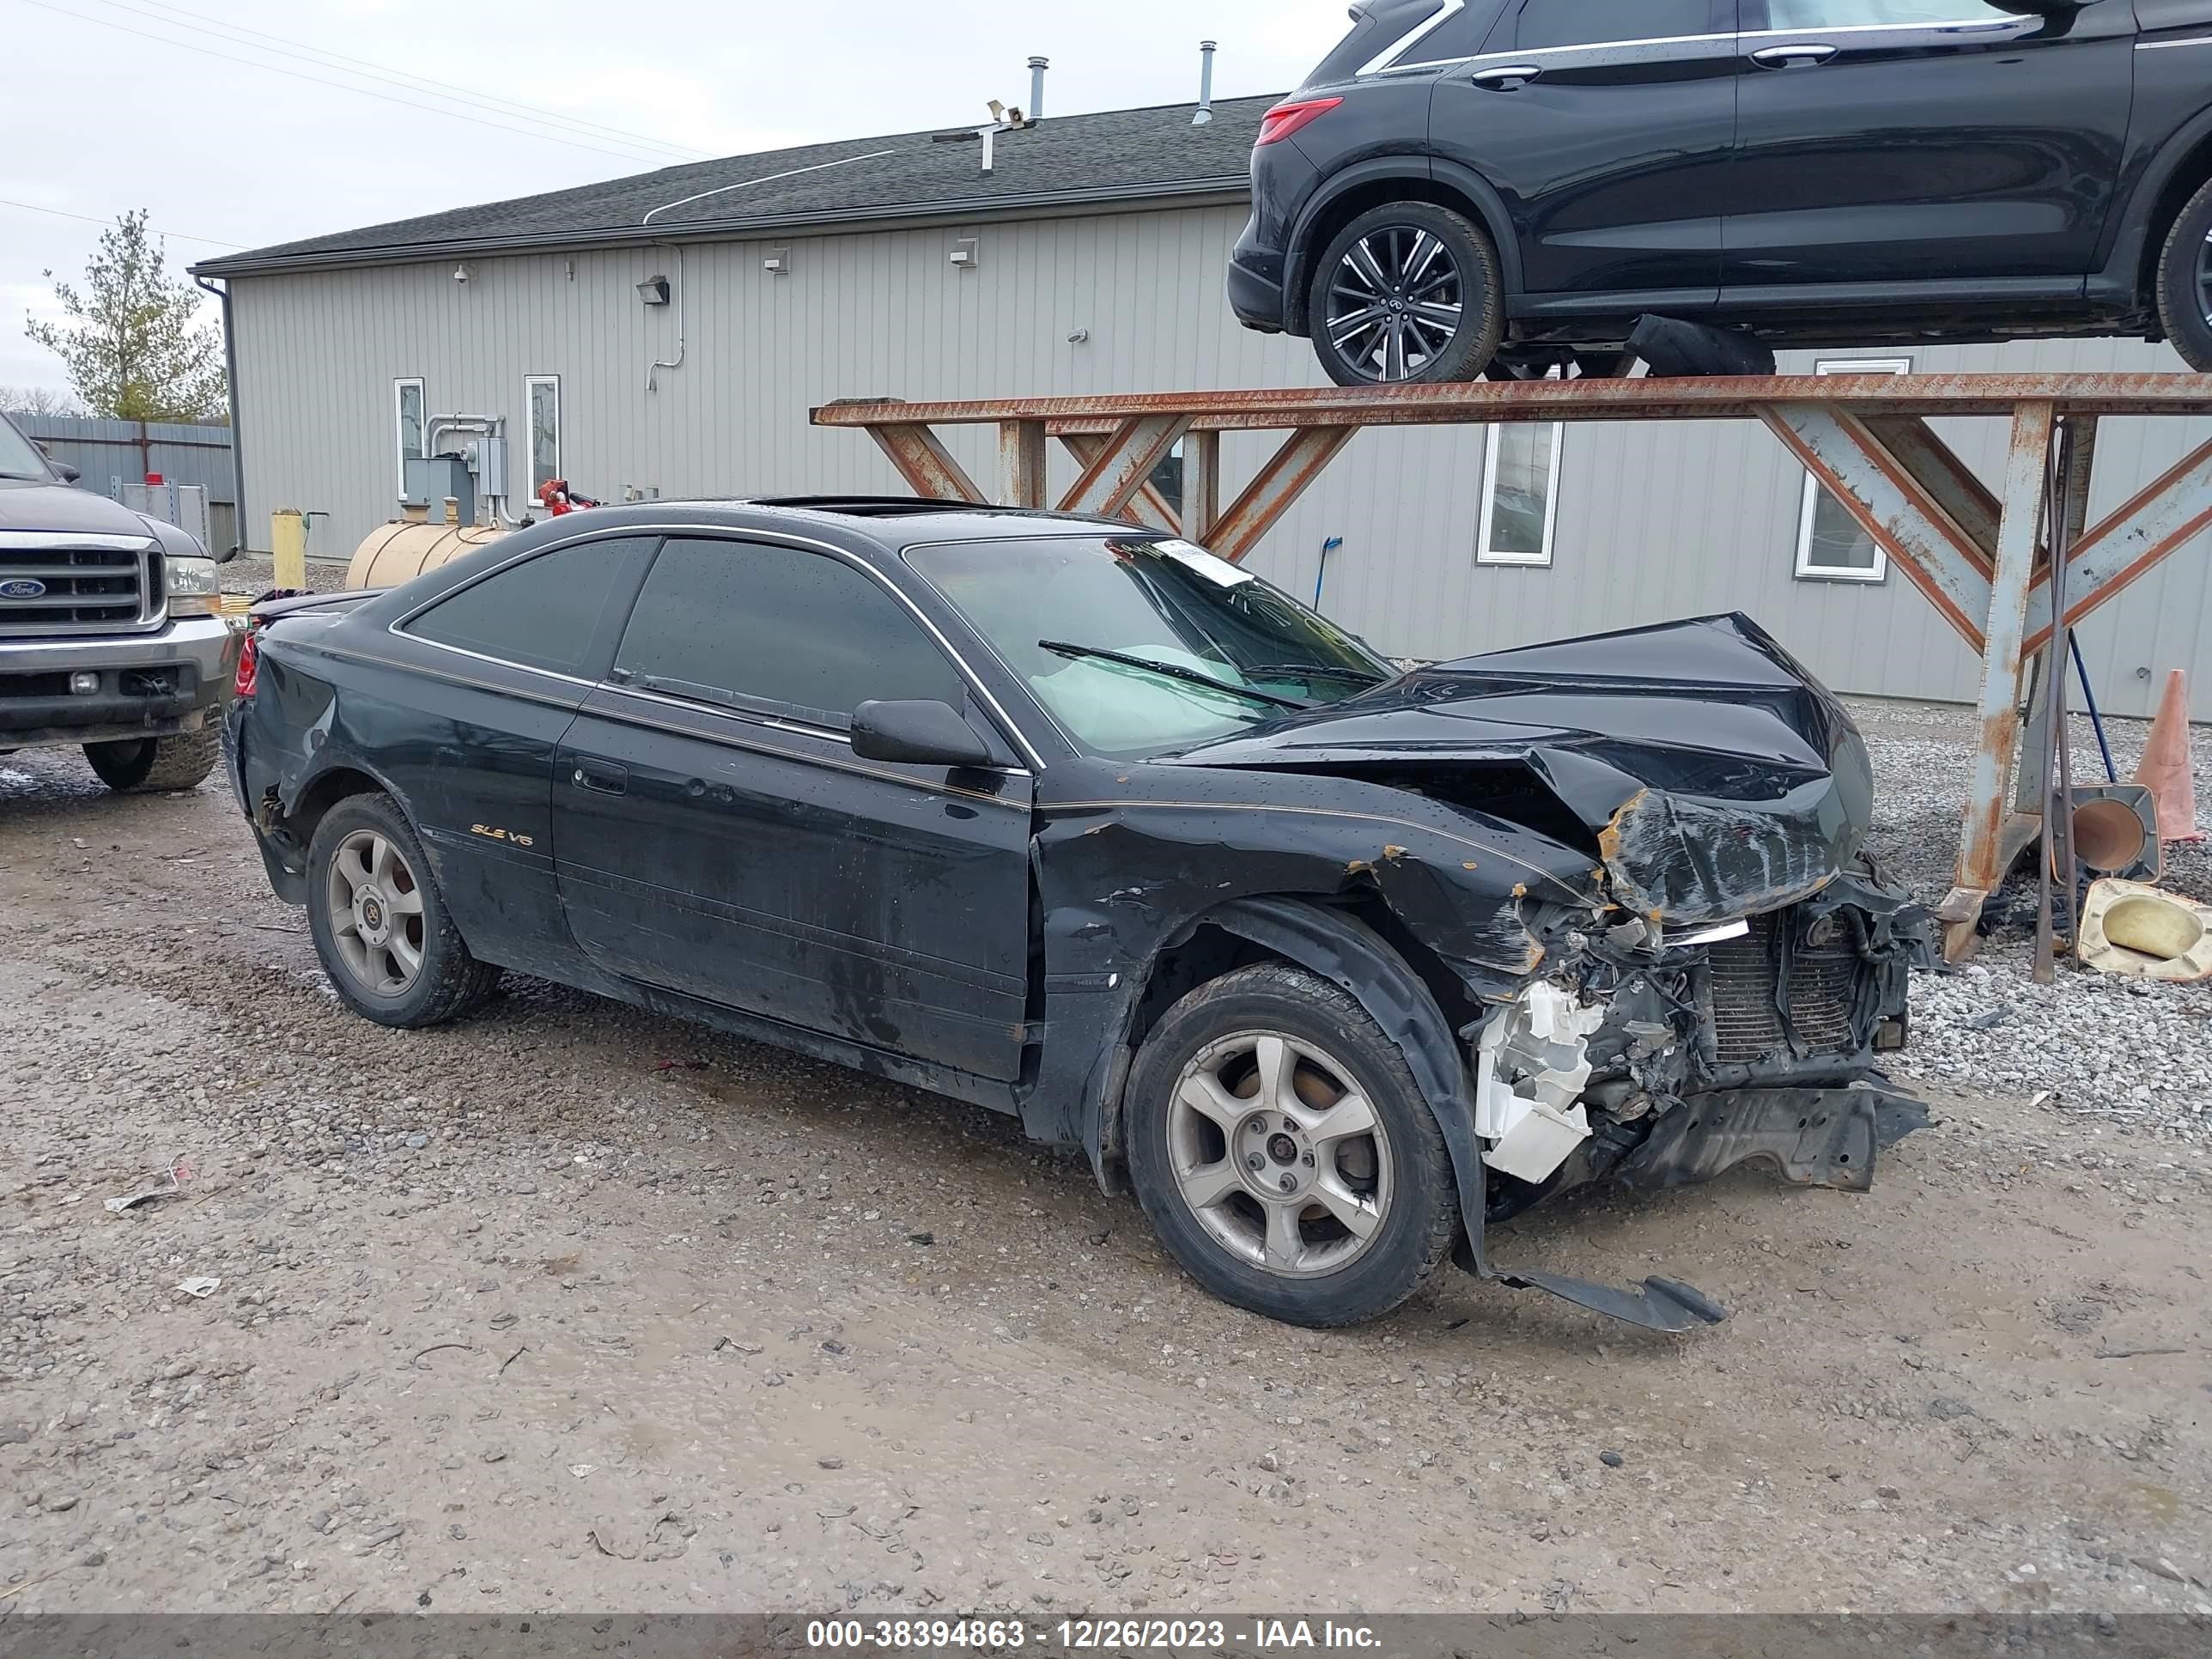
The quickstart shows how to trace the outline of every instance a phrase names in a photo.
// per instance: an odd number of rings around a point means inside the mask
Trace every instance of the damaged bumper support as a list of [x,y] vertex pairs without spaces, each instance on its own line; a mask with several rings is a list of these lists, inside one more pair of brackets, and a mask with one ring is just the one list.
[[[1706,1181],[1745,1164],[1765,1165],[1792,1186],[1869,1191],[1879,1151],[1929,1121],[1918,1102],[1892,1089],[1875,1069],[1875,1049],[1902,1030],[1908,969],[1927,949],[1926,929],[1869,872],[1790,908],[1668,939],[1661,929],[1630,922],[1599,934],[1577,930],[1560,940],[1552,977],[1534,981],[1462,1033],[1468,1043],[1476,1132],[1487,1177],[1486,1219],[1502,1219],[1558,1193],[1606,1177],[1637,1189],[1662,1189]],[[1670,1332],[1723,1316],[1717,1303],[1674,1279],[1650,1279],[1638,1292],[1488,1264],[1476,1237],[1470,1266],[1508,1285],[1545,1289],[1598,1312]]]

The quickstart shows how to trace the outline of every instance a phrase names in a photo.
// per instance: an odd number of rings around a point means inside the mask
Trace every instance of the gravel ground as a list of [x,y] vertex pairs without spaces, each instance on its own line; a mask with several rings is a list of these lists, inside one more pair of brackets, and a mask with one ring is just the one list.
[[[1992,934],[1963,970],[1921,975],[1913,990],[1914,1042],[1894,1069],[1914,1081],[2050,1097],[2046,1103],[2058,1113],[2124,1122],[2160,1138],[2202,1143],[2212,1138],[2212,1052],[2205,1023],[2212,1015],[2212,984],[2171,985],[2117,979],[2060,964],[2052,986],[2033,983],[2032,930],[2010,925]],[[1933,904],[1948,890],[1957,848],[1960,783],[1976,736],[1970,711],[1951,707],[1857,700],[1852,708],[1869,739],[1880,791],[1874,851],[1887,870]],[[2167,846],[2162,885],[2199,900],[2212,899],[2212,842],[2176,842]],[[2147,721],[2112,720],[2106,726],[2120,778],[2131,777],[2148,729]],[[2078,781],[2102,781],[2103,765],[2088,720],[2073,720],[2072,775]],[[2212,742],[2199,733],[2193,747],[2198,799],[2212,804]],[[2018,878],[1999,902],[2033,901],[2033,881]]]
[[[0,760],[0,1620],[21,1611],[1224,1610],[1295,1606],[1407,1611],[2212,1610],[2212,1285],[2201,1272],[2212,1159],[2169,1139],[2185,1100],[2127,1118],[2136,1081],[2200,1062],[2192,994],[2142,997],[2069,977],[2046,1014],[2027,1003],[2018,945],[1993,940],[1980,976],[1924,981],[1915,1063],[1942,1121],[1886,1156],[1873,1194],[1794,1193],[1753,1171],[1663,1195],[1580,1194],[1500,1231],[1493,1250],[1520,1266],[1621,1280],[1668,1272],[1725,1301],[1727,1324],[1662,1340],[1448,1273],[1389,1321],[1326,1335],[1268,1324],[1205,1298],[1165,1261],[1135,1209],[991,1115],[527,980],[466,1024],[419,1035],[372,1028],[337,1006],[295,913],[276,902],[219,781],[182,797],[112,798],[65,751]],[[1869,709],[1891,794],[1883,835],[1923,890],[1941,886],[1955,815],[1932,781],[1961,753],[1940,712]],[[2136,1016],[2104,1084],[2081,1059],[2097,1012]],[[183,1158],[182,1191],[118,1214],[103,1205]],[[1967,1038],[1942,1009],[2013,1001],[2018,1025]],[[2143,1049],[2151,1012],[2184,1039],[2163,1055]]]

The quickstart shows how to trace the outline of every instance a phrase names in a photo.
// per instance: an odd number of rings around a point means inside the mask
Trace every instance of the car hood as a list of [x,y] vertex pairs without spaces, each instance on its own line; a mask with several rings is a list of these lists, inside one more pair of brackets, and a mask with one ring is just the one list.
[[1838,700],[1749,617],[1733,613],[1509,650],[1425,667],[1369,692],[1162,758],[1168,763],[1205,767],[1288,769],[1392,783],[1569,842],[1600,860],[1616,901],[1639,914],[1674,923],[1735,919],[1791,904],[1823,887],[1853,859],[1870,818],[1873,780],[1862,738]]
[[142,517],[106,497],[70,486],[36,480],[0,479],[0,533],[19,531],[149,536],[147,523]]

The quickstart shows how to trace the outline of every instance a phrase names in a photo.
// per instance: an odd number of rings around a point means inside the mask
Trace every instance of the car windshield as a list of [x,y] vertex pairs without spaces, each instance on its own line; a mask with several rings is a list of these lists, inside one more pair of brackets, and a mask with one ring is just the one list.
[[44,461],[30,441],[22,434],[3,416],[0,416],[0,477],[47,480],[50,475]]
[[1395,675],[1395,668],[1359,641],[1250,573],[1188,542],[1135,535],[927,545],[909,549],[906,558],[979,632],[1065,731],[1088,750],[1120,759],[1161,753],[1278,717],[1285,709],[1338,701]]

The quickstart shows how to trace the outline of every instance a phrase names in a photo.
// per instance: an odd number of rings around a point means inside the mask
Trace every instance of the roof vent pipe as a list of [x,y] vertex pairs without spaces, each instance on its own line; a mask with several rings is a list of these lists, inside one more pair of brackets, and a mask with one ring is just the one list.
[[1049,67],[1048,59],[1042,56],[1032,56],[1027,60],[1031,76],[1028,114],[1030,124],[1033,125],[1042,118],[1043,112],[1043,94],[1045,72]]
[[1198,109],[1194,117],[1192,125],[1209,125],[1212,119],[1212,100],[1213,59],[1217,44],[1214,40],[1208,40],[1200,42],[1202,58],[1201,87]]

